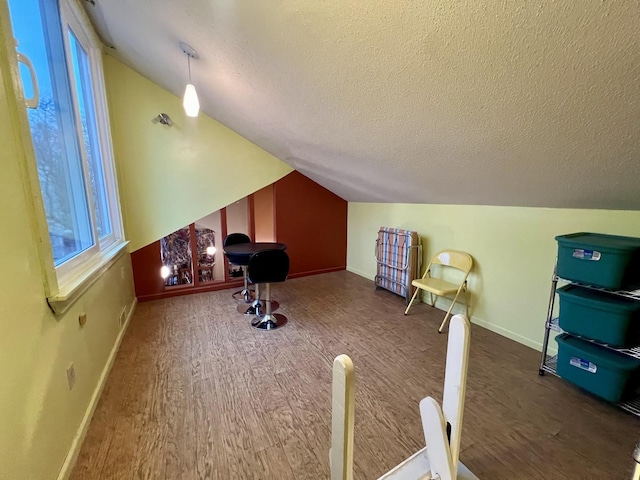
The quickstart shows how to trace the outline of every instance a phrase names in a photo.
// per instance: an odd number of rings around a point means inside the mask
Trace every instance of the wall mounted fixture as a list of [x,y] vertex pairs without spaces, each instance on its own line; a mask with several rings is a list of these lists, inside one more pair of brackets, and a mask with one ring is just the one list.
[[197,52],[189,45],[183,42],[180,42],[180,46],[183,52],[187,55],[188,63],[189,81],[186,86],[183,101],[183,105],[186,115],[190,117],[197,117],[200,107],[198,97],[194,86],[191,79],[190,60],[199,58]]
[[166,125],[170,127],[173,125],[173,122],[167,113],[161,113],[152,119],[153,124],[154,123],[160,123],[164,125]]

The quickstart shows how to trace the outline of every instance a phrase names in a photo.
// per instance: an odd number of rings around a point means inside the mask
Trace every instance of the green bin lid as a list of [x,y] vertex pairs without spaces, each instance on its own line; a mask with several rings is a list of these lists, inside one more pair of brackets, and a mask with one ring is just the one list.
[[595,357],[594,363],[604,365],[607,369],[630,371],[640,368],[640,360],[615,351],[605,347],[573,336],[565,333],[557,336],[556,340],[560,346],[563,344],[569,347],[584,353],[592,359]]
[[581,232],[556,236],[555,238],[560,245],[579,248],[591,247],[603,250],[633,250],[640,249],[640,238],[602,234],[596,233]]

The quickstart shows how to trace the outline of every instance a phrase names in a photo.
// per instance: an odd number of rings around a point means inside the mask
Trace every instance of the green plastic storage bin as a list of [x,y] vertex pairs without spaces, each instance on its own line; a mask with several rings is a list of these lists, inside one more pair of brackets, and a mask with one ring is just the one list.
[[557,273],[560,278],[613,290],[630,290],[640,286],[640,238],[635,238],[584,232],[558,236],[554,238],[558,241],[558,258]]
[[583,337],[618,348],[640,345],[640,302],[625,298],[573,285],[567,285],[557,290],[560,301],[559,326],[566,332]]
[[567,334],[562,334],[555,337],[558,344],[558,353],[557,372],[560,377],[610,402],[619,402],[632,392],[637,384],[637,378],[640,367],[640,360],[622,354],[598,345]]

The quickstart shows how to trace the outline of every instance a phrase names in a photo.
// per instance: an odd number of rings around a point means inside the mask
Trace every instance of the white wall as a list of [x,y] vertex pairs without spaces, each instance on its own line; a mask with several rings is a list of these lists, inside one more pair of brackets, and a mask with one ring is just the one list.
[[[469,287],[472,294],[472,321],[533,348],[541,347],[556,250],[555,236],[575,232],[588,231],[640,237],[640,211],[619,211],[443,205],[349,203],[347,269],[372,279],[377,271],[373,254],[376,235],[380,226],[395,227],[418,231],[423,241],[423,269],[436,251],[447,248],[469,252],[473,256],[475,264],[469,280]],[[448,308],[449,302],[440,302],[439,306]]]
[[[72,448],[80,438],[122,334],[118,319],[123,308],[131,313],[134,300],[130,257],[126,253],[94,283],[63,316],[55,316],[48,307],[37,246],[40,241],[34,229],[36,215],[33,199],[25,173],[25,162],[34,162],[33,153],[24,148],[30,141],[23,104],[18,105],[12,80],[9,54],[13,63],[15,53],[5,1],[0,1],[0,219],[0,263],[2,270],[0,283],[0,480],[48,480],[57,478]],[[66,370],[72,362],[75,366],[76,384],[72,391],[68,389]],[[87,322],[82,328],[77,321],[80,313],[86,313]]]
[[[157,240],[186,225],[242,198],[288,174],[292,168],[223,125],[201,112],[197,118],[186,117],[180,99],[135,72],[111,56],[105,56],[105,73],[115,155],[118,166],[125,224],[131,244],[131,249],[136,250]],[[162,112],[169,114],[175,124],[171,127],[152,123],[152,119]]]
[[227,233],[243,233],[250,235],[249,215],[248,202],[248,197],[244,197],[238,201],[231,204],[226,207],[227,225]]

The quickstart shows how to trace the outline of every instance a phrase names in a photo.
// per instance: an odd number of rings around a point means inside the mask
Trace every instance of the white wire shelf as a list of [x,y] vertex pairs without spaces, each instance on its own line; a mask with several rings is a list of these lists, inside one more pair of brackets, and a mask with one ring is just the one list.
[[611,290],[582,283],[569,280],[559,277],[557,277],[557,280],[585,288],[611,294],[636,300],[640,301],[640,289],[630,291],[622,290]]
[[552,330],[560,333],[564,333],[564,332],[559,326],[559,318],[557,317],[553,317],[555,318],[552,318],[548,325],[548,327]]
[[[640,392],[636,392],[631,398],[623,402],[614,404],[619,408],[628,412],[636,416],[640,417]],[[557,355],[553,355],[548,357],[542,367],[542,370],[559,378],[561,378],[557,373]]]
[[[581,339],[607,348],[618,352],[635,358],[640,359],[640,346],[633,347],[629,348],[618,348],[612,347],[608,345],[597,342],[593,340],[566,332]],[[548,327],[552,330],[561,333],[565,333],[560,327],[558,323],[558,318],[554,316],[549,323]]]
[[[555,317],[554,308],[557,293],[558,283],[576,285],[588,289],[618,296],[638,301],[640,301],[640,289],[628,291],[629,290],[612,290],[572,281],[559,277],[554,267],[547,319],[545,323],[545,333],[542,352],[542,356],[539,371],[540,376],[547,373],[560,377],[557,372],[558,359],[557,355],[547,355],[547,349],[551,331],[562,333],[566,333],[559,327],[559,319]],[[628,400],[615,404],[621,409],[640,418],[640,387]],[[596,344],[628,356],[640,359],[640,345],[635,347],[627,348],[617,348],[566,332],[571,335],[578,337],[585,341]]]
[[556,376],[558,376],[557,371],[557,355],[552,355],[554,356],[549,356],[544,363],[541,368],[546,372]]
[[617,404],[618,407],[628,412],[640,417],[640,394],[637,394],[637,396],[627,401],[623,402]]

